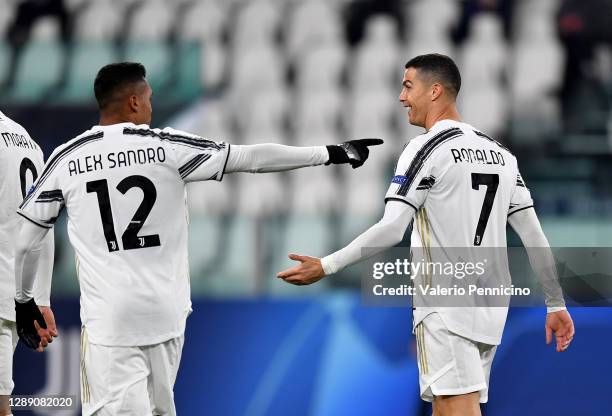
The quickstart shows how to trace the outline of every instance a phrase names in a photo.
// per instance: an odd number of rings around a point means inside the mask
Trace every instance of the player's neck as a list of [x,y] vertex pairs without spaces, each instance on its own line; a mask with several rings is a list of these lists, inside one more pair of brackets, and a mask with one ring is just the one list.
[[100,116],[99,125],[102,126],[112,125],[122,123],[130,122],[134,123],[134,121],[128,117],[116,113],[106,114],[102,113]]
[[425,129],[428,131],[438,122],[442,120],[447,120],[462,121],[459,113],[454,105],[448,106],[440,110],[436,111],[432,111],[427,115],[425,125]]

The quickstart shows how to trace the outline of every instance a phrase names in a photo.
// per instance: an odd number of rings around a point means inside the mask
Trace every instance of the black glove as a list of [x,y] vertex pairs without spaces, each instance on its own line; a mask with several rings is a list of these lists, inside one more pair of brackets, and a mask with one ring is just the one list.
[[329,154],[329,159],[326,165],[333,164],[339,164],[350,163],[353,168],[361,167],[367,159],[369,154],[368,146],[373,146],[383,144],[383,140],[375,138],[367,138],[363,139],[352,140],[336,145],[330,145],[326,146]]
[[40,326],[46,330],[47,326],[43,316],[33,298],[28,301],[27,303],[20,303],[15,301],[17,333],[19,337],[30,349],[38,349],[41,340],[34,325],[34,321],[37,321]]

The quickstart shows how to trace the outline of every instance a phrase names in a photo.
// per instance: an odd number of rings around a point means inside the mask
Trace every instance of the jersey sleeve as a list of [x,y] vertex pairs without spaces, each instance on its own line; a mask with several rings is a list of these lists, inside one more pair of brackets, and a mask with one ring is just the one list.
[[18,214],[37,225],[46,228],[52,228],[65,204],[63,192],[60,183],[60,170],[58,166],[60,163],[55,156],[57,150],[51,156],[42,171],[37,180],[28,191],[23,201],[17,211]]
[[425,156],[413,139],[405,148],[400,157],[396,166],[395,173],[385,197],[385,202],[392,200],[397,200],[412,206],[417,211],[424,203],[429,191],[435,182],[435,178],[430,171],[430,165],[427,161],[426,154]]
[[508,213],[508,216],[525,209],[533,207],[533,201],[530,192],[521,176],[519,172],[517,171],[516,183],[513,191],[511,196]]
[[44,160],[44,156],[42,151],[39,147],[37,154],[37,156],[33,162],[37,170],[37,172],[42,172],[44,169],[44,164],[45,166]]
[[229,154],[230,146],[228,143],[209,140],[192,134],[169,128],[161,130],[162,135],[167,139],[170,148],[173,154],[177,169],[184,182],[188,182],[212,180],[222,181]]

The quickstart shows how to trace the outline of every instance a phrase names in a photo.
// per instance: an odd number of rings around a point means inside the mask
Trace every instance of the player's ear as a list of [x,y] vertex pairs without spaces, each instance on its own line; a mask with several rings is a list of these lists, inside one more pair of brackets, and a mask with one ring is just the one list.
[[442,95],[443,89],[442,85],[438,83],[434,83],[431,88],[431,92],[430,90],[431,96],[431,100],[434,101],[436,100]]
[[129,107],[132,112],[137,113],[139,109],[140,104],[138,95],[133,94],[129,96]]

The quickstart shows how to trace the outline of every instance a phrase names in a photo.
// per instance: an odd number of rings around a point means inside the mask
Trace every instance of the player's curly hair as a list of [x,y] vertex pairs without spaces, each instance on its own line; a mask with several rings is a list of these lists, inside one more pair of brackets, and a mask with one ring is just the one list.
[[94,82],[94,93],[100,110],[105,109],[116,97],[116,93],[126,86],[132,84],[143,82],[146,76],[146,69],[142,64],[133,62],[121,62],[106,65],[99,70]]
[[414,57],[405,64],[405,69],[414,68],[422,72],[431,77],[432,81],[442,84],[452,97],[456,99],[461,87],[461,76],[458,68],[454,61],[448,56],[440,54],[427,54]]

